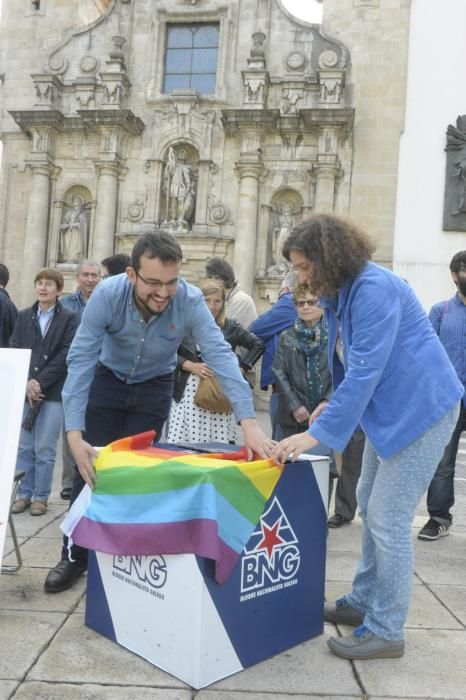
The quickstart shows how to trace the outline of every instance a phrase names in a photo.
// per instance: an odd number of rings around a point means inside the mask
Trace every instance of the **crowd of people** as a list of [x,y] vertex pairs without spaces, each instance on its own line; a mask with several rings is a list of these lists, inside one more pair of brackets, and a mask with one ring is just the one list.
[[[72,504],[86,482],[92,487],[94,446],[154,428],[157,437],[178,444],[243,442],[250,453],[285,463],[304,453],[328,455],[333,475],[338,475],[334,511],[327,524],[334,529],[351,523],[358,511],[362,524],[362,556],[350,591],[337,601],[325,605],[325,620],[356,626],[352,634],[327,641],[333,653],[352,660],[402,656],[404,649],[404,626],[408,612],[413,565],[412,524],[416,507],[427,489],[428,520],[417,536],[432,541],[449,534],[453,516],[455,463],[461,434],[466,428],[465,390],[466,382],[466,250],[454,255],[449,269],[457,291],[452,298],[435,305],[427,317],[408,282],[371,261],[374,246],[366,234],[345,220],[318,214],[294,229],[283,244],[283,255],[289,266],[276,303],[259,316],[252,297],[240,288],[231,265],[221,257],[206,263],[205,276],[196,287],[181,277],[182,250],[173,235],[160,231],[144,234],[137,241],[130,256],[118,254],[101,261],[84,260],[77,265],[75,291],[62,297],[64,278],[57,269],[41,268],[34,279],[35,304],[18,312],[6,289],[10,277],[6,265],[0,264],[0,346],[32,349],[16,468],[25,471],[12,512],[45,515],[51,490],[58,438],[63,430],[63,465],[61,497]],[[44,589],[52,594],[69,588],[87,568],[87,551],[64,538],[60,561],[47,575]],[[252,392],[256,379],[255,365],[261,359],[260,388],[270,392],[270,437],[257,425]]]

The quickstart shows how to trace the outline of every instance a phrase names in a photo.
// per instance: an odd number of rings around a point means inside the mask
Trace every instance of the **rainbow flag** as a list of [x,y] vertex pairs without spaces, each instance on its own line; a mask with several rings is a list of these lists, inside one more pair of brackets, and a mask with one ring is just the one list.
[[154,432],[150,432],[116,441],[101,449],[94,463],[96,474],[95,487],[92,492],[87,486],[71,508],[61,527],[73,542],[89,549],[115,555],[143,555],[192,553],[215,560],[215,580],[221,584],[227,579],[256,526],[265,506],[283,471],[270,460],[246,461],[245,449],[233,453],[202,455],[153,447]]

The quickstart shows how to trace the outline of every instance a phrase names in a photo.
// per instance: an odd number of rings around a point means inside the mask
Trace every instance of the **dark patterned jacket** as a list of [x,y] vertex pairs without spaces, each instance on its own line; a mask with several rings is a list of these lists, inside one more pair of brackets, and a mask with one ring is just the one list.
[[[241,326],[236,320],[226,318],[224,324],[222,331],[225,339],[231,346],[234,353],[238,347],[244,348],[248,351],[243,358],[238,358],[239,366],[246,371],[251,369],[261,356],[264,350],[264,342],[252,333]],[[173,397],[176,402],[180,401],[184,393],[187,381],[190,373],[182,370],[181,366],[185,360],[198,361],[202,361],[201,356],[197,352],[196,345],[192,337],[189,336],[184,338],[181,346],[178,351],[178,358],[174,381],[174,393]]]
[[45,400],[54,401],[61,401],[61,393],[67,372],[66,356],[79,323],[75,313],[65,308],[57,300],[50,326],[43,338],[37,316],[38,301],[31,307],[24,309],[20,311],[10,341],[10,348],[31,348],[31,356],[28,379],[37,379],[45,396]]

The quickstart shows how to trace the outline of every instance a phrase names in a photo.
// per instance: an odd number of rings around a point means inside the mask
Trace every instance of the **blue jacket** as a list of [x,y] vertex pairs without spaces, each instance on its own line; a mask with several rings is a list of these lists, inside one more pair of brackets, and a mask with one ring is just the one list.
[[269,310],[262,314],[250,325],[249,330],[265,342],[265,349],[262,359],[260,385],[262,390],[267,390],[268,386],[275,383],[275,376],[272,370],[272,365],[278,345],[280,334],[286,329],[292,326],[297,316],[296,308],[293,302],[291,292],[287,292],[279,297],[275,303]]
[[[447,353],[465,390],[466,390],[466,306],[457,293],[451,300],[441,302],[433,306],[429,314],[429,319],[432,325]],[[463,402],[466,407],[466,392],[463,396]]]
[[[335,392],[327,408],[309,429],[309,433],[319,441],[342,452],[359,422],[380,457],[389,458],[414,441],[458,403],[462,397],[464,389],[445,351],[412,289],[405,281],[388,270],[369,262],[355,279],[347,282],[334,299],[321,299],[321,305],[325,308],[328,325],[329,366],[332,373]],[[346,371],[342,366],[334,351],[340,323]]]

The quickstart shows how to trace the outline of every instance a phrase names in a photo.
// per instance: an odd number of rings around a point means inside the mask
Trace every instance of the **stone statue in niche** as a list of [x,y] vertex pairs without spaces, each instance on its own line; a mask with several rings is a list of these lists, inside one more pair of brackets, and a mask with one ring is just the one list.
[[189,231],[194,211],[196,198],[195,189],[195,180],[193,168],[187,161],[187,154],[185,148],[180,148],[175,155],[174,148],[170,147],[168,153],[168,158],[164,173],[163,188],[166,199],[166,215],[164,223],[164,227],[174,231]]
[[60,226],[60,238],[58,262],[77,263],[86,258],[88,242],[90,213],[90,202],[84,202],[83,198],[77,194],[72,197],[71,205],[65,205],[63,217]]
[[273,229],[272,248],[273,263],[267,270],[267,274],[286,274],[291,268],[290,263],[284,258],[282,250],[285,242],[295,225],[295,220],[292,203],[287,201],[278,205],[278,207],[275,211],[275,215],[277,224]]
[[456,194],[453,200],[453,206],[451,212],[451,216],[457,216],[466,212],[466,156],[459,161],[456,161],[453,165],[452,172],[454,181],[457,179]]
[[459,115],[455,125],[450,124],[447,129],[447,144],[445,150],[447,154],[447,161],[445,183],[444,206],[443,226],[444,230],[455,230],[466,231],[466,115]]

